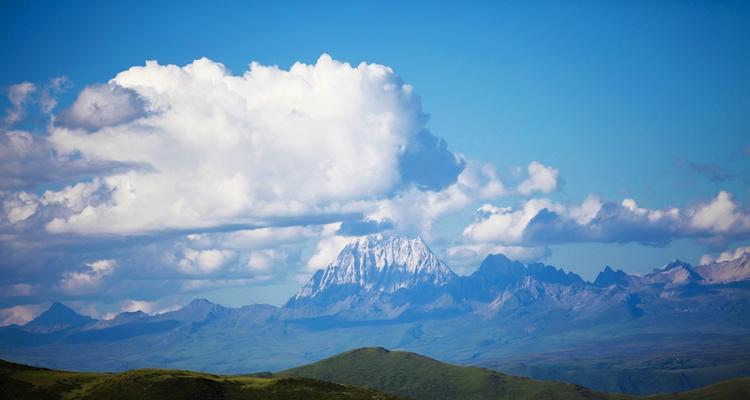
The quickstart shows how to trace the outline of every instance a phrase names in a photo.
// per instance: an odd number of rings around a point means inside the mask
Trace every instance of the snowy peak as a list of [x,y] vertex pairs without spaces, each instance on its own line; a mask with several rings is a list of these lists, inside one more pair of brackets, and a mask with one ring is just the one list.
[[408,238],[396,235],[376,234],[355,239],[344,247],[335,261],[322,270],[317,271],[309,282],[295,294],[294,300],[317,297],[329,290],[344,287],[353,287],[363,291],[392,293],[400,289],[421,286],[440,287],[455,279],[456,275],[431,251],[421,238]]

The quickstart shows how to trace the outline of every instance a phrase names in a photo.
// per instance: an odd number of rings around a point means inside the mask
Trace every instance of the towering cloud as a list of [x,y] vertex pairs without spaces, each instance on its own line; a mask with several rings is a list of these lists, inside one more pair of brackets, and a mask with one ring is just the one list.
[[[323,54],[314,65],[296,63],[288,71],[255,63],[241,76],[232,75],[223,65],[204,58],[183,67],[152,62],[120,73],[107,84],[90,86],[82,91],[75,102],[60,114],[48,140],[59,157],[82,159],[90,163],[142,166],[80,183],[85,186],[73,193],[74,186],[44,195],[55,199],[67,192],[66,200],[82,206],[67,209],[58,201],[45,228],[52,233],[73,232],[83,234],[109,233],[126,234],[238,224],[258,226],[322,215],[365,211],[357,202],[387,198],[396,191],[413,187],[423,190],[441,190],[455,183],[466,162],[446,149],[446,144],[424,128],[427,118],[413,89],[386,66],[363,63],[354,67]],[[14,221],[26,214],[15,212]]]

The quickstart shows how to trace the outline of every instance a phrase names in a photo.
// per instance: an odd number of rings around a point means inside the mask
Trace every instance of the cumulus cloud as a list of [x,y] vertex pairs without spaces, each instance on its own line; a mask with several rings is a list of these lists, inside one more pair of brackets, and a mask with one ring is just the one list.
[[521,182],[518,186],[517,191],[521,194],[527,196],[531,195],[537,192],[544,193],[550,193],[558,189],[561,185],[561,178],[558,170],[548,166],[546,166],[536,161],[532,161],[527,168],[528,174],[528,178]]
[[22,120],[26,114],[26,105],[30,102],[32,94],[36,91],[36,85],[30,82],[24,82],[11,85],[8,90],[8,98],[11,104],[11,107],[7,109],[3,121],[6,126],[12,125]]
[[346,245],[354,239],[354,237],[335,234],[336,230],[330,229],[321,233],[322,238],[317,242],[315,251],[312,256],[308,259],[307,267],[310,272],[324,267],[336,260],[337,256]]
[[625,199],[620,203],[604,202],[591,195],[579,206],[570,206],[545,199],[531,199],[523,202],[517,207],[498,207],[487,204],[477,210],[474,221],[463,230],[463,241],[472,245],[485,244],[532,247],[575,242],[634,242],[650,245],[662,245],[679,238],[690,238],[720,242],[747,237],[750,233],[750,213],[733,199],[729,193],[721,191],[716,197],[708,201],[683,208],[651,209],[640,207],[634,199]]
[[218,277],[237,279],[270,279],[282,275],[286,270],[299,262],[300,249],[309,239],[318,237],[323,232],[332,232],[339,228],[341,223],[318,226],[306,226],[274,227],[214,233],[191,234],[180,240],[170,249],[165,259],[167,263],[176,266],[178,272],[189,276],[193,279],[197,278],[214,279]]
[[469,161],[455,183],[439,191],[411,189],[398,193],[393,197],[377,201],[366,214],[368,219],[374,221],[386,221],[393,222],[397,228],[407,231],[416,231],[426,238],[430,238],[433,224],[438,218],[461,209],[476,201],[484,201],[496,198],[507,194],[507,190],[501,181],[492,165]]
[[0,182],[0,190],[32,190],[40,184],[51,183],[67,183],[78,178],[86,176],[104,176],[134,170],[147,170],[147,165],[135,163],[87,160],[79,157],[75,154],[59,155],[45,136],[24,131],[13,130],[11,131],[0,131],[0,174],[3,178]]
[[213,249],[203,250],[185,249],[182,254],[180,259],[177,264],[182,272],[189,274],[205,275],[216,271],[227,263],[235,259],[236,253],[225,250]]
[[117,265],[117,261],[110,259],[102,259],[86,264],[86,269],[83,271],[65,271],[60,282],[60,288],[64,293],[75,294],[84,293],[99,288],[105,277],[113,274]]
[[137,234],[177,229],[193,229],[235,224],[270,227],[278,220],[336,213],[366,212],[368,205],[403,191],[441,191],[451,186],[464,169],[465,161],[447,150],[446,143],[425,130],[427,119],[412,88],[384,65],[362,63],[354,67],[323,54],[314,65],[297,63],[288,70],[253,63],[242,76],[233,75],[221,64],[203,58],[183,67],[152,62],[120,73],[107,84],[86,88],[50,130],[49,142],[60,156],[76,157],[91,163],[117,163],[125,165],[148,165],[150,169],[132,170],[77,183],[89,186],[81,193],[108,193],[106,201],[81,197],[82,209],[52,219],[45,228],[50,232]]
[[34,214],[38,208],[38,199],[32,194],[24,192],[19,193],[14,193],[6,197],[3,202],[3,206],[7,220],[12,224],[15,224],[25,220]]
[[718,234],[740,234],[750,232],[750,215],[746,209],[742,209],[739,204],[735,202],[731,195],[725,191],[721,191],[715,199],[694,209],[691,213],[690,225],[700,231],[712,232]]
[[93,131],[106,127],[120,124],[131,121],[144,116],[147,108],[145,102],[136,91],[122,87],[114,83],[98,85],[92,85],[81,91],[73,104],[68,108],[59,114],[56,124],[71,128],[80,128]]

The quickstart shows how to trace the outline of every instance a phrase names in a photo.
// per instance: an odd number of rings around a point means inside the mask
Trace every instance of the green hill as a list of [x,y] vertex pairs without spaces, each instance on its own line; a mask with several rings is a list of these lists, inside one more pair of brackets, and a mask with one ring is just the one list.
[[349,400],[362,399],[397,399],[396,396],[380,393],[373,390],[359,388],[305,378],[265,378],[250,376],[220,376],[186,371],[170,370],[135,370],[117,374],[101,373],[86,373],[59,371],[30,367],[23,365],[0,361],[0,396],[4,399],[27,399],[31,400],[60,399],[136,399],[140,400],[157,399],[203,400],[226,399],[266,400],[321,399],[345,399]]
[[633,398],[624,395],[596,392],[577,385],[551,381],[541,381],[512,376],[481,368],[456,366],[444,363],[413,353],[387,350],[382,348],[365,348],[351,351],[308,365],[281,372],[276,376],[303,377],[376,389],[419,400],[456,399],[625,399]]
[[694,390],[672,394],[661,395],[645,397],[644,399],[653,400],[672,400],[676,399],[683,400],[708,400],[743,399],[750,399],[750,377],[745,377],[724,381]]
[[750,378],[738,378],[691,391],[646,397],[639,397],[615,393],[597,392],[577,385],[552,381],[542,381],[508,375],[482,368],[457,366],[443,363],[414,353],[398,351],[389,351],[383,348],[364,348],[347,352],[315,363],[281,372],[275,376],[309,378],[375,389],[418,400],[447,399],[560,399],[597,399],[700,400],[719,400],[750,399]]

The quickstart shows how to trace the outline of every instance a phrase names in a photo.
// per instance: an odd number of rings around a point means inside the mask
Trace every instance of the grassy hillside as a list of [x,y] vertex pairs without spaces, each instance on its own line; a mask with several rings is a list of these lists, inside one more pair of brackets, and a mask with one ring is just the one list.
[[739,378],[726,381],[711,385],[695,390],[677,393],[646,397],[643,399],[654,400],[718,400],[741,399],[750,399],[750,377]]
[[365,348],[352,351],[305,366],[284,371],[276,376],[297,377],[304,377],[371,388],[419,400],[454,399],[623,399],[633,398],[624,395],[595,392],[583,387],[571,384],[548,381],[540,381],[511,376],[485,369],[450,365],[416,354],[407,352],[391,351],[381,348]]
[[198,399],[202,400],[225,399],[269,400],[278,399],[290,400],[297,399],[382,399],[397,399],[397,397],[370,390],[304,378],[265,378],[249,376],[222,376],[175,370],[135,370],[117,374],[68,372],[35,368],[0,360],[0,396],[4,399],[31,399],[35,400],[56,399],[137,399],[141,400],[156,399]]

